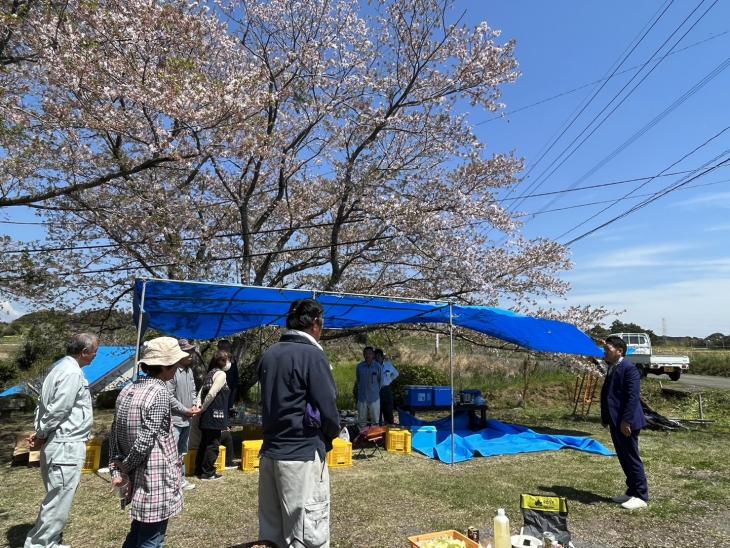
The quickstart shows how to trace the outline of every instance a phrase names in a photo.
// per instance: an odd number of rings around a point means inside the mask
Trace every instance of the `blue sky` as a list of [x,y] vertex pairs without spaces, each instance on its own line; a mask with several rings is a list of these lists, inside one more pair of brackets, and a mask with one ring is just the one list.
[[[705,41],[666,57],[591,137],[555,172],[544,171],[572,141],[638,71],[638,75],[624,94],[654,66],[614,76],[539,163],[540,155],[599,85],[594,85],[476,127],[478,134],[493,151],[513,151],[525,158],[530,175],[509,197],[519,196],[534,183],[533,194],[656,175],[730,124],[730,69],[718,69],[717,75],[587,178],[581,177],[727,60],[730,47],[730,2],[718,2],[676,46],[676,50]],[[568,303],[601,305],[624,311],[621,318],[670,335],[706,336],[717,331],[728,333],[730,255],[726,244],[730,230],[730,166],[705,175],[570,246],[575,269],[563,277],[573,285]],[[606,2],[472,1],[463,0],[458,7],[465,10],[468,24],[483,20],[502,31],[502,39],[516,39],[516,54],[522,74],[517,83],[505,88],[502,99],[510,112],[605,77],[647,26],[669,4],[667,10],[618,71],[644,64],[699,3],[695,2],[623,1]],[[564,243],[639,203],[641,199],[628,197],[566,236],[558,237],[609,204],[580,207],[525,217],[524,231],[529,237],[546,236]],[[681,177],[658,177],[636,191],[641,181],[524,200],[517,209],[529,213],[621,198],[625,193],[652,194]],[[666,172],[693,170],[730,147],[729,130]],[[713,2],[706,0],[656,56],[661,58]],[[474,112],[471,120],[486,120],[492,116]]]
[[[677,53],[666,57],[633,93],[577,151],[549,177],[551,162],[561,160],[559,155],[628,81],[638,73],[634,85],[649,71],[634,69],[614,76],[539,163],[541,153],[597,88],[595,84],[516,113],[509,113],[605,77],[662,9],[669,7],[617,72],[644,64],[699,3],[655,0],[606,2],[515,0],[459,0],[457,10],[465,10],[465,22],[473,26],[483,20],[502,32],[502,40],[516,39],[516,54],[522,74],[516,84],[503,88],[507,114],[501,119],[488,121],[493,114],[473,111],[469,114],[479,136],[494,152],[513,151],[526,160],[530,176],[505,199],[528,193],[542,193],[656,175],[730,124],[730,67],[717,75],[599,169],[592,168],[725,61],[730,51],[730,2],[705,1],[658,54],[660,58],[710,5],[710,10],[676,46]],[[730,230],[730,167],[718,169],[570,246],[575,269],[563,276],[573,287],[567,303],[600,305],[623,311],[622,320],[636,322],[661,334],[666,324],[666,334],[705,336],[718,331],[728,333],[730,254],[725,246]],[[620,198],[626,193],[651,194],[680,179],[679,175],[523,200],[517,210],[540,215],[525,217],[524,232],[531,237],[545,236],[564,243],[640,202],[640,198],[627,197],[573,232],[565,233],[610,203],[548,212],[543,211]],[[669,172],[693,170],[730,147],[730,129],[688,158],[670,168]],[[2,232],[29,239],[43,237],[39,227],[3,224]],[[8,217],[17,220],[35,220],[30,212],[17,208]],[[7,305],[0,302],[0,320]]]

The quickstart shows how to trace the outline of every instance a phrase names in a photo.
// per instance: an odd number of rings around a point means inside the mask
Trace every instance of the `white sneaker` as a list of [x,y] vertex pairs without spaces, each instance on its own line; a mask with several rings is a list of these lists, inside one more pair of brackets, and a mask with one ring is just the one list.
[[621,504],[622,507],[629,510],[640,509],[646,508],[648,506],[647,502],[639,498],[635,497],[631,497],[630,499],[625,502]]
[[196,487],[196,485],[190,482],[186,482],[186,483],[182,485],[182,490],[186,491],[195,489]]
[[626,502],[632,498],[631,496],[627,495],[619,495],[621,496],[616,496],[611,499],[614,503],[621,504],[625,503]]

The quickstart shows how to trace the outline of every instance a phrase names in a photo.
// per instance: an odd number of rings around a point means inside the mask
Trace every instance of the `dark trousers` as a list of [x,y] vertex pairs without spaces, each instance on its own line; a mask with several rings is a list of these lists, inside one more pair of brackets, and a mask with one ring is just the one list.
[[391,386],[389,385],[381,387],[380,392],[380,424],[394,424],[394,403]]
[[226,466],[232,466],[235,455],[234,450],[234,446],[232,434],[230,430],[222,430],[221,433],[221,443],[226,449],[225,458],[225,462]]
[[625,475],[627,488],[626,495],[639,498],[648,502],[649,500],[648,484],[643,465],[639,452],[639,445],[638,441],[639,435],[639,431],[633,431],[630,437],[624,436],[621,432],[619,427],[615,427],[611,424],[610,431],[612,439],[620,464]]
[[221,430],[205,429],[201,429],[201,438],[196,457],[196,475],[203,477],[213,477],[216,473],[215,463],[218,457],[221,435]]
[[164,544],[168,520],[151,523],[146,523],[135,520],[132,520],[131,529],[124,542],[122,548],[162,548]]

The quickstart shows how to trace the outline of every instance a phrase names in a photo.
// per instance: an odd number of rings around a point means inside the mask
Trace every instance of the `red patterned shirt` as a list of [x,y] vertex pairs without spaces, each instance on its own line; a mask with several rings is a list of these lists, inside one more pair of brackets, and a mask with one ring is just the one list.
[[131,517],[139,522],[152,523],[162,521],[176,515],[182,511],[183,499],[181,488],[181,467],[171,426],[171,401],[169,392],[162,380],[144,377],[125,387],[117,398],[114,421],[112,427],[110,445],[110,470],[114,478],[124,472],[128,475],[131,486],[126,499],[122,503],[122,507],[130,504]]

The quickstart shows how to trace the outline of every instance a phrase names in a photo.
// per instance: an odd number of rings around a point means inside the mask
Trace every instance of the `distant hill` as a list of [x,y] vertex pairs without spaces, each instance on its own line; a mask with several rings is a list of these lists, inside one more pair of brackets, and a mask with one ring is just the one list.
[[26,334],[31,328],[46,325],[57,325],[64,324],[70,333],[86,331],[98,333],[102,336],[104,344],[133,344],[136,340],[136,329],[132,321],[132,313],[103,310],[92,310],[75,313],[50,309],[33,312],[23,315],[1,328],[4,335]]
[[644,328],[637,324],[631,323],[627,323],[616,320],[608,328],[601,326],[596,326],[587,332],[589,335],[595,338],[604,338],[611,333],[647,333],[651,339],[652,345],[680,346],[714,348],[726,348],[730,349],[730,335],[725,335],[719,332],[714,333],[705,337],[677,336],[675,337],[658,335],[651,330]]

